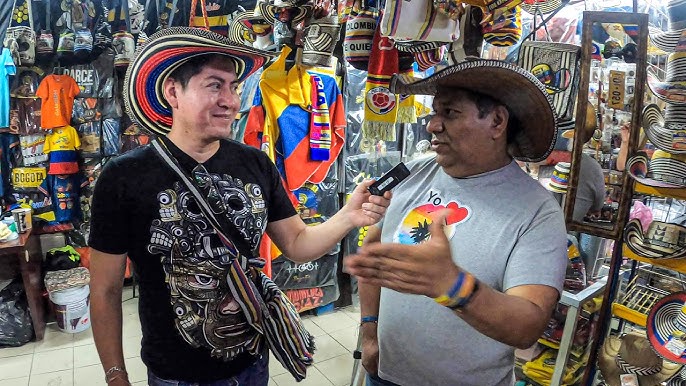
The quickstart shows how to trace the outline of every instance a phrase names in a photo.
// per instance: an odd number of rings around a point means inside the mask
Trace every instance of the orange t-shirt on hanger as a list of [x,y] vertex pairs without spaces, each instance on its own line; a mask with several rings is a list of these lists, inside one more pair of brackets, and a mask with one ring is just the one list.
[[37,89],[36,95],[42,99],[41,116],[41,125],[44,130],[65,126],[70,124],[74,99],[79,94],[80,90],[75,80],[68,75],[56,75],[52,74],[44,78]]

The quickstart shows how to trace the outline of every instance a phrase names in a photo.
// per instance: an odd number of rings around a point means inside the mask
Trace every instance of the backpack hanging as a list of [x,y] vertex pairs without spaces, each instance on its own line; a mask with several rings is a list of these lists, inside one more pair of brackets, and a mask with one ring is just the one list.
[[31,4],[31,0],[14,0],[14,5],[12,9],[10,24],[7,30],[4,42],[4,46],[8,48],[12,54],[16,65],[21,66],[32,66],[35,62],[36,50],[36,35],[33,29],[33,21]]
[[[131,32],[130,18],[129,13],[128,0],[119,0],[118,6],[115,12],[115,21],[117,21],[117,27],[119,30],[113,34],[113,38],[112,45],[115,50],[115,68],[119,69],[123,69],[127,68],[133,58],[135,51],[135,42],[134,37]],[[121,30],[121,15],[123,9],[124,13],[124,21],[126,28],[125,30]]]

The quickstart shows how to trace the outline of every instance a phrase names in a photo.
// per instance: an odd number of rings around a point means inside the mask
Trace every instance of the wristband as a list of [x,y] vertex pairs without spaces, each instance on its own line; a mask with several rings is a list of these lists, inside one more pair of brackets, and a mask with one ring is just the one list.
[[462,307],[470,300],[471,296],[476,290],[476,285],[477,281],[474,276],[464,271],[461,271],[458,276],[455,282],[447,294],[434,298],[437,303],[441,305],[452,309]]
[[376,316],[365,316],[361,318],[361,324],[368,323],[378,323],[378,317]]
[[450,309],[455,311],[462,312],[462,309],[471,301],[478,290],[479,288],[479,284],[478,280],[475,280],[471,293],[468,295],[455,305],[451,307],[449,307]]
[[[128,376],[127,371],[122,368],[117,366],[113,366],[105,372],[105,379],[106,383],[108,383],[121,376],[122,374]],[[121,373],[116,375],[112,376],[115,372],[119,373]]]

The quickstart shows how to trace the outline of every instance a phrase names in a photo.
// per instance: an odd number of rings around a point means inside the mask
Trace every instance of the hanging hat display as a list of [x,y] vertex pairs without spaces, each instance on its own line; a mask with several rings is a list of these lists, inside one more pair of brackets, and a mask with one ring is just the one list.
[[680,105],[667,105],[665,115],[663,115],[659,107],[653,103],[644,108],[642,116],[643,122],[643,129],[650,142],[660,149],[671,153],[678,154],[686,153],[686,122],[686,106]]
[[672,154],[662,150],[656,150],[649,161],[646,154],[642,152],[628,160],[626,168],[632,178],[645,185],[656,187],[673,188],[682,188],[686,187],[686,155],[678,154]]
[[373,8],[365,8],[354,14],[350,14],[345,26],[345,33],[343,45],[343,51],[345,60],[355,68],[361,70],[367,70],[372,49],[374,36],[377,24],[377,20],[378,12]]
[[671,104],[686,104],[686,30],[682,36],[679,44],[676,48],[676,52],[671,53],[668,58],[667,65],[667,73],[664,81],[660,80],[650,67],[647,72],[648,85],[655,96],[664,101]]
[[651,309],[648,316],[646,326],[648,338],[652,347],[659,356],[671,362],[682,364],[686,364],[686,292],[677,292],[666,296],[659,300]]
[[265,18],[260,15],[255,15],[254,11],[246,11],[238,14],[234,17],[229,28],[228,37],[235,42],[242,43],[248,46],[260,49],[268,49],[274,45],[272,33],[273,27]]
[[548,14],[557,11],[563,7],[563,3],[562,0],[523,0],[520,5],[523,10],[528,13],[533,15],[539,12],[543,14]]
[[302,63],[309,66],[330,66],[333,52],[339,37],[340,26],[337,15],[331,15],[318,19],[314,19],[305,30],[306,34],[302,51]]
[[272,3],[262,1],[258,2],[259,13],[269,24],[273,25],[278,21],[286,23],[289,23],[294,26],[304,21],[312,15],[314,6],[310,3],[304,4],[298,4],[297,2],[276,0]]
[[620,337],[612,335],[608,336],[599,352],[598,359],[598,366],[605,382],[609,386],[622,386],[621,375],[626,374],[632,374],[636,376],[641,386],[659,386],[679,372],[682,367],[678,364],[672,363],[657,356],[644,333],[633,332]]
[[668,26],[668,31],[664,31],[664,32],[657,28],[649,27],[649,36],[653,45],[666,52],[674,52],[679,42],[682,32],[686,30],[686,0],[668,0],[666,7],[669,21]]
[[380,23],[381,31],[381,36],[399,40],[414,40],[434,42],[451,42],[459,38],[459,24],[457,19],[453,19],[445,13],[435,11],[432,2],[424,0],[386,0]]
[[639,219],[633,219],[628,222],[624,232],[624,239],[628,247],[635,253],[640,256],[652,259],[674,259],[686,257],[686,227],[680,225],[653,220],[645,232],[642,224]]
[[445,43],[441,42],[404,41],[395,41],[394,44],[400,53],[407,52],[412,54],[415,62],[416,62],[420,71],[424,71],[442,62],[447,50]]
[[557,193],[566,193],[568,188],[570,172],[571,168],[571,164],[566,162],[560,162],[555,165],[554,169],[553,174],[549,183],[546,187],[547,190]]

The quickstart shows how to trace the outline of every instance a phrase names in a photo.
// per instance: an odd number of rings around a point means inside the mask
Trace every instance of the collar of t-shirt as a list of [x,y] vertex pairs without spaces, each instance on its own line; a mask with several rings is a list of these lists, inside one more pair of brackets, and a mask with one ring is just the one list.
[[[200,163],[184,152],[170,140],[165,136],[160,136],[161,140],[166,144],[172,154],[178,161],[182,168],[190,175],[192,172]],[[220,141],[220,147],[214,155],[213,155],[206,161],[203,164],[207,170],[213,170],[212,166],[213,162],[220,154],[222,152],[225,145],[224,141]]]

